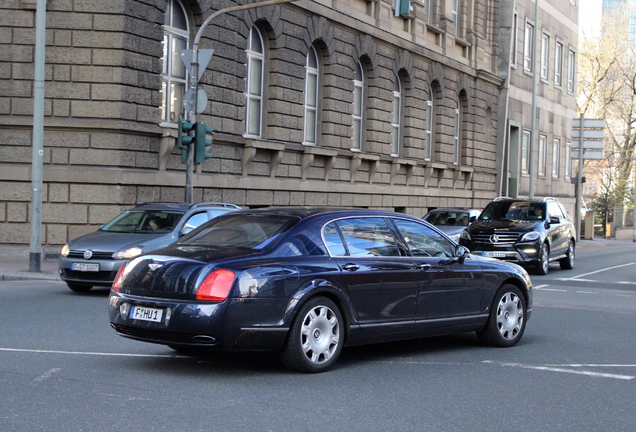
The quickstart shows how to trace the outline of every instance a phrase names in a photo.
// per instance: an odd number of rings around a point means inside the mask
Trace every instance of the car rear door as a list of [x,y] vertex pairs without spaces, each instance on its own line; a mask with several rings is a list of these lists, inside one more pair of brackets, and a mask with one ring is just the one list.
[[392,333],[413,331],[415,308],[418,287],[417,272],[412,261],[400,247],[385,219],[378,217],[358,217],[342,219],[327,225],[324,231],[324,237],[333,259],[341,269],[341,280],[348,292],[355,318],[364,330],[370,333]]

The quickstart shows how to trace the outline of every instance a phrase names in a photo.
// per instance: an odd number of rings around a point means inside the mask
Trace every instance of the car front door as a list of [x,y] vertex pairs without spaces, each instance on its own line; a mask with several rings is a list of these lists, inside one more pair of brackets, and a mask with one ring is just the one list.
[[385,219],[377,217],[358,217],[338,220],[325,227],[324,237],[333,259],[337,262],[341,270],[341,277],[349,295],[355,319],[367,333],[393,333],[413,331],[416,299],[418,289],[417,272],[412,261],[398,244]]
[[419,273],[419,286],[416,310],[416,319],[423,322],[450,319],[478,314],[480,309],[483,281],[482,272],[478,263],[470,259],[459,259],[455,257],[456,246],[440,233],[425,225],[410,220],[396,219],[395,224],[412,255]]
[[[547,206],[549,227],[548,228],[548,235],[550,239],[550,256],[553,257],[559,256],[563,254],[567,251],[569,238],[568,237],[568,221],[564,215],[558,203],[554,201],[550,201]],[[554,224],[551,220],[554,217],[558,218],[559,222]]]

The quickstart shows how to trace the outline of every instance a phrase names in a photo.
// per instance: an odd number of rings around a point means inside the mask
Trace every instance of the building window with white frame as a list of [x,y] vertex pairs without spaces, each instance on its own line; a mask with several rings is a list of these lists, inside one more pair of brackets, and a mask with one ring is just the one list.
[[178,0],[170,0],[168,5],[163,28],[164,34],[163,40],[162,79],[162,86],[161,90],[162,98],[162,123],[177,123],[183,114],[183,99],[187,79],[185,66],[180,58],[179,51],[187,48],[189,39],[189,24],[185,9]]
[[256,27],[252,27],[249,37],[247,52],[247,74],[246,97],[246,136],[256,138],[261,138],[262,132],[263,88],[264,72],[264,45],[262,37],[259,31]]
[[559,42],[556,42],[555,49],[555,75],[554,77],[555,85],[560,87],[562,84],[562,75],[563,53],[563,44]]
[[560,151],[560,139],[556,138],[553,141],[552,167],[552,177],[555,178],[559,178]]
[[530,131],[523,130],[521,149],[520,155],[521,157],[520,163],[521,161],[521,172],[524,174],[528,174],[529,170],[529,157],[530,135]]
[[516,68],[517,59],[518,39],[518,15],[515,11],[513,18],[512,39],[511,48],[510,63],[511,67]]
[[576,67],[575,58],[575,54],[573,50],[569,50],[568,57],[568,78],[567,89],[569,93],[574,93],[575,87],[575,65]]
[[534,54],[534,26],[531,22],[526,22],[525,28],[524,47],[524,71],[529,72],[533,72]]
[[547,139],[547,135],[539,135],[538,150],[538,175],[542,177],[546,175],[546,157]]
[[307,57],[306,68],[305,112],[305,127],[304,144],[314,145],[317,143],[318,113],[318,105],[319,99],[318,95],[319,89],[319,66],[317,54],[313,46],[309,50]]
[[565,170],[564,175],[566,179],[569,179],[571,176],[572,163],[571,158],[571,149],[572,145],[570,141],[566,141],[566,145],[565,152],[566,150],[565,159]]
[[362,146],[363,132],[363,120],[365,96],[364,91],[364,74],[361,62],[357,61],[355,63],[353,101],[353,132],[352,136],[353,140],[352,147],[353,150],[361,150]]
[[395,76],[395,84],[393,94],[392,126],[392,141],[391,156],[399,156],[401,151],[402,131],[401,123],[402,121],[402,85],[400,76]]
[[547,81],[548,79],[549,64],[550,42],[550,38],[548,34],[543,33],[541,43],[541,53],[540,76],[542,80]]
[[461,132],[462,134],[461,128],[462,124],[461,111],[461,104],[459,99],[456,101],[455,114],[454,142],[454,150],[453,163],[458,164],[459,162],[461,146]]
[[451,3],[451,20],[457,29],[458,23],[458,6],[459,0],[452,0]]
[[425,160],[432,160],[432,152],[434,140],[434,136],[433,132],[434,128],[434,122],[435,108],[433,91],[431,85],[428,88],[428,98],[426,101],[426,114],[425,137]]

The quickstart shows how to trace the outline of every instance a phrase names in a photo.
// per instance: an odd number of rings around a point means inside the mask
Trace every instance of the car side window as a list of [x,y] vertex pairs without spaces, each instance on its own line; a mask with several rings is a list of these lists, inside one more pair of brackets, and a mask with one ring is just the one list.
[[309,233],[305,232],[302,232],[295,235],[282,244],[280,249],[281,251],[281,256],[318,256],[325,255],[324,248],[320,246],[320,239],[311,239]]
[[337,225],[341,232],[346,244],[350,256],[400,256],[400,250],[398,246],[395,237],[383,218],[354,218],[337,221]]
[[564,219],[564,216],[559,206],[556,202],[553,201],[548,203],[548,210],[549,216],[553,217],[551,216],[557,217],[560,219]]
[[434,256],[453,257],[455,248],[452,243],[440,234],[426,226],[415,222],[404,220],[395,220],[395,224],[402,236],[412,255],[415,256]]
[[343,256],[347,255],[346,250],[341,238],[336,224],[333,222],[325,226],[323,230],[323,235],[324,241],[329,251],[332,256]]
[[201,212],[193,215],[187,220],[183,228],[187,228],[189,230],[196,228],[202,224],[208,221],[209,219],[207,212]]

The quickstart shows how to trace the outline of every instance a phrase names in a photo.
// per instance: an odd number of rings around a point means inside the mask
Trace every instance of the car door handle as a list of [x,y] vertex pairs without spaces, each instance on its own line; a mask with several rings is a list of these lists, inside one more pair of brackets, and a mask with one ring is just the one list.
[[419,264],[415,267],[419,270],[429,270],[431,269],[431,265],[429,264]]
[[360,268],[357,264],[349,263],[348,264],[344,264],[342,267],[343,270],[351,271],[355,271],[359,269]]

